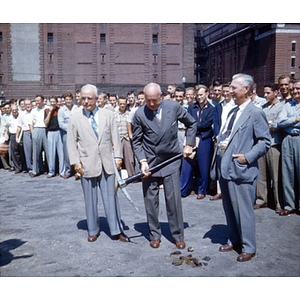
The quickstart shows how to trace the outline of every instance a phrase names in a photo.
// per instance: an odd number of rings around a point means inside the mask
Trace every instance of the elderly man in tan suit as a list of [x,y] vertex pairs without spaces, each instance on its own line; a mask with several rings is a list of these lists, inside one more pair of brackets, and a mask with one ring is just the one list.
[[127,243],[129,239],[123,232],[123,228],[121,222],[120,210],[118,201],[114,186],[115,178],[112,154],[114,155],[117,168],[121,167],[122,161],[122,155],[121,144],[113,112],[96,107],[97,93],[97,89],[94,85],[87,84],[81,88],[81,98],[83,109],[70,117],[68,125],[67,146],[71,165],[74,165],[75,171],[81,174],[81,182],[84,195],[87,219],[88,231],[88,241],[92,242],[96,241],[100,234],[99,219],[97,208],[98,197],[97,192],[97,185],[101,186],[100,187],[103,203],[110,231],[113,238]]

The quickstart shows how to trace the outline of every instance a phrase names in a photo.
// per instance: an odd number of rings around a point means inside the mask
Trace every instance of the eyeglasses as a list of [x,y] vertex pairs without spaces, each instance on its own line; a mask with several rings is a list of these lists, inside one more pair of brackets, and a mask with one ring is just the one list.
[[87,101],[92,102],[90,101],[95,100],[95,98],[87,97],[83,98],[85,97],[81,97],[81,100],[82,102]]

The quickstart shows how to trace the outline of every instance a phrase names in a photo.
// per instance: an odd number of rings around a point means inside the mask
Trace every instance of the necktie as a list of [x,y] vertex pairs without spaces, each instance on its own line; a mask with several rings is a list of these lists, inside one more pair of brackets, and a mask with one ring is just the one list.
[[97,131],[98,127],[96,122],[94,118],[93,112],[90,113],[91,124],[95,134],[98,139],[98,133]]
[[155,117],[159,124],[159,126],[161,121],[160,117],[159,110],[155,110],[157,111],[153,111],[153,113]]
[[225,139],[229,137],[231,133],[234,122],[236,118],[237,113],[239,109],[238,105],[237,107],[233,108],[229,114],[229,117],[231,114],[231,119],[230,119],[228,124],[227,129],[221,136],[221,139]]

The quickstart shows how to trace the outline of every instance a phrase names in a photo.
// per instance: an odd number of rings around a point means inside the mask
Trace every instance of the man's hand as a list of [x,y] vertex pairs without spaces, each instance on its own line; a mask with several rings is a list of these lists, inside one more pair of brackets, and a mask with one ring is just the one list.
[[115,163],[118,170],[121,168],[122,164],[122,159],[115,159]]
[[193,151],[193,147],[189,145],[185,145],[187,146],[184,146],[183,151],[183,155],[185,158],[192,154]]
[[77,163],[79,164],[76,164],[74,168],[76,172],[83,176],[84,172],[83,174],[82,164],[81,163]]
[[242,154],[233,154],[232,157],[237,158],[238,158],[238,161],[243,164],[247,164],[248,162],[244,155]]
[[5,155],[6,153],[9,149],[9,145],[4,144],[0,144],[0,155]]
[[296,122],[299,122],[300,120],[300,116],[297,116],[295,119]]
[[144,175],[143,178],[149,177],[151,174],[151,172],[146,172],[149,168],[149,166],[147,162],[146,161],[142,161],[144,162],[141,162],[141,171]]

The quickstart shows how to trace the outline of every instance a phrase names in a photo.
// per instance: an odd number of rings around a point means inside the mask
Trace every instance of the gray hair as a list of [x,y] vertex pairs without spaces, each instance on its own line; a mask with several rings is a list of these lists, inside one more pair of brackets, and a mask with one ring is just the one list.
[[145,95],[145,90],[148,86],[153,84],[158,86],[158,90],[160,95],[161,93],[161,88],[159,84],[151,82],[152,83],[150,83],[145,86],[143,91]]
[[96,86],[91,84],[87,84],[83,86],[82,85],[81,91],[82,93],[83,89],[88,88],[88,87],[93,89],[94,91],[95,97],[99,96],[98,95],[98,90]]
[[249,86],[249,90],[248,94],[249,96],[251,92],[252,93],[254,85],[254,81],[253,77],[247,74],[239,73],[240,74],[235,74],[232,78],[232,80],[239,78],[242,78],[242,85],[243,87],[248,86]]

